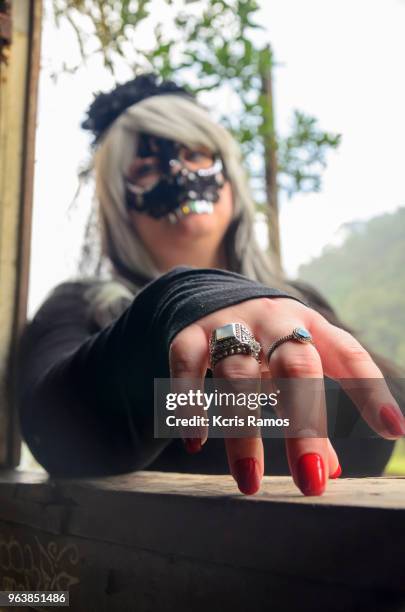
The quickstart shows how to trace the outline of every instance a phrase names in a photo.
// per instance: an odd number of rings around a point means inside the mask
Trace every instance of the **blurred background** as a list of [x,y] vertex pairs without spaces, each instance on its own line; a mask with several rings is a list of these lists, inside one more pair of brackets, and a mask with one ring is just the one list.
[[[404,171],[405,109],[405,2],[401,0],[344,0],[327,2],[320,0],[108,0],[45,0],[42,44],[29,301],[30,317],[53,287],[78,273],[83,242],[90,231],[88,220],[93,203],[91,171],[91,136],[79,127],[93,96],[133,77],[136,73],[153,70],[194,90],[216,118],[224,123],[240,142],[257,204],[257,232],[263,249],[270,249],[274,259],[289,275],[309,282],[322,292],[363,342],[405,368],[405,175]],[[405,445],[401,440],[388,467],[388,473],[405,473]]]

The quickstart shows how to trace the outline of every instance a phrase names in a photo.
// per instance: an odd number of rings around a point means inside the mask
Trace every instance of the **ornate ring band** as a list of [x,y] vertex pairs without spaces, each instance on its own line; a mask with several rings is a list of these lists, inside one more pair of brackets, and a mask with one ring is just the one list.
[[292,333],[282,337],[274,342],[273,342],[268,351],[267,356],[267,363],[269,367],[269,365],[271,356],[278,346],[288,341],[297,341],[301,343],[307,343],[314,344],[312,337],[309,331],[302,327],[298,327],[293,329]]
[[260,363],[259,357],[261,349],[261,345],[256,340],[252,332],[244,325],[240,323],[230,323],[214,330],[211,335],[209,344],[209,348],[211,368],[213,369],[218,362],[224,358],[236,354],[245,354],[254,357]]

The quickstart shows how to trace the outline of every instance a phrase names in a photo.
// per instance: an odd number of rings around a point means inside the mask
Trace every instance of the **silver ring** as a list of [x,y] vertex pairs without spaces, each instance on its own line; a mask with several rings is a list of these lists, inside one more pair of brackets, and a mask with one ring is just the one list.
[[302,327],[296,327],[291,334],[284,336],[272,343],[267,353],[267,363],[269,367],[269,365],[271,356],[278,346],[286,342],[291,340],[296,341],[307,344],[307,343],[314,344],[312,336],[308,330]]
[[261,364],[259,356],[262,347],[256,340],[252,332],[244,325],[240,323],[230,323],[218,328],[212,332],[209,343],[209,347],[211,370],[223,358],[236,354],[245,354],[253,357]]

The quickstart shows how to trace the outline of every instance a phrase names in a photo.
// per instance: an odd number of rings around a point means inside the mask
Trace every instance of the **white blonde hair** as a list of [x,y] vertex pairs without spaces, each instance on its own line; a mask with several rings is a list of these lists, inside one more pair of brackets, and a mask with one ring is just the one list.
[[[255,207],[249,189],[246,175],[242,167],[239,147],[229,132],[211,119],[207,111],[197,103],[179,94],[164,94],[148,98],[128,108],[116,119],[102,139],[96,150],[94,161],[102,252],[111,262],[115,281],[103,285],[87,294],[93,305],[93,314],[98,321],[105,323],[122,309],[122,298],[133,296],[142,285],[160,275],[149,253],[144,246],[131,223],[125,195],[125,176],[136,151],[139,134],[144,133],[180,142],[191,148],[204,146],[221,156],[232,191],[233,201],[233,218],[224,238],[226,255],[229,269],[266,284],[283,288],[285,284],[272,267],[270,259],[258,246],[254,232]],[[116,308],[111,306],[116,302],[121,304]]]

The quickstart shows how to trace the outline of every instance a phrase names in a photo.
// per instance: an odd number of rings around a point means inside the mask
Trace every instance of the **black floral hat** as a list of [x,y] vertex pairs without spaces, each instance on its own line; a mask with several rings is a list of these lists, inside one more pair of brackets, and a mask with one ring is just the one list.
[[132,80],[118,86],[109,93],[100,93],[96,95],[88,110],[86,119],[82,122],[81,127],[92,132],[95,136],[93,144],[97,144],[104,132],[125,109],[149,97],[163,94],[174,93],[184,96],[191,100],[196,101],[193,95],[184,88],[169,80],[163,80],[153,73],[146,73],[138,76]]

